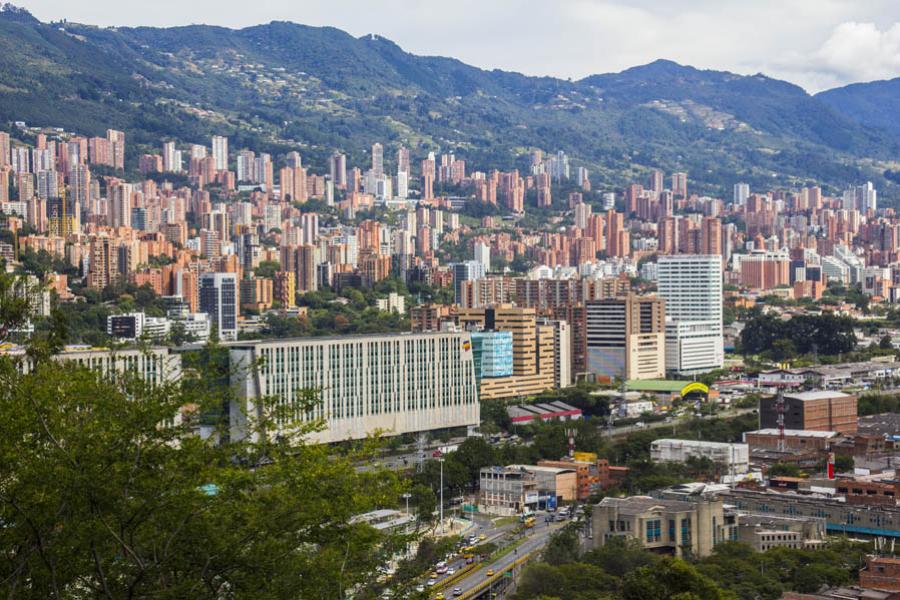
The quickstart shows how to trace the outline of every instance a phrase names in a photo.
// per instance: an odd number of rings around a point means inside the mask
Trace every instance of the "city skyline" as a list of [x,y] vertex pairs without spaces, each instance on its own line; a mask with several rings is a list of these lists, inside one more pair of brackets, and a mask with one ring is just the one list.
[[357,37],[369,34],[384,36],[414,54],[452,57],[485,69],[501,69],[532,75],[578,79],[597,73],[615,72],[663,58],[704,69],[725,70],[747,75],[758,73],[793,82],[812,93],[839,86],[900,76],[900,6],[881,0],[861,6],[843,0],[741,3],[683,2],[662,3],[651,0],[636,2],[590,1],[548,5],[526,1],[507,1],[482,5],[465,0],[439,20],[425,3],[411,6],[391,0],[374,3],[350,2],[354,10],[335,11],[333,5],[317,1],[303,3],[302,9],[283,2],[269,2],[253,11],[229,10],[230,4],[206,0],[186,6],[163,0],[158,11],[148,15],[134,3],[101,1],[82,5],[63,4],[57,0],[31,0],[24,6],[42,20],[67,20],[103,26],[179,26],[205,24],[242,28],[280,19],[309,25],[340,28]]

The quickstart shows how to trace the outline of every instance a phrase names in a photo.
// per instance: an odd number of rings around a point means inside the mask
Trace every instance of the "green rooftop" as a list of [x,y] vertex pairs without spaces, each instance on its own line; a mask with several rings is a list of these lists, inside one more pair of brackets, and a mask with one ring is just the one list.
[[627,380],[626,387],[628,391],[665,392],[680,392],[693,381],[663,380],[645,379],[647,380]]

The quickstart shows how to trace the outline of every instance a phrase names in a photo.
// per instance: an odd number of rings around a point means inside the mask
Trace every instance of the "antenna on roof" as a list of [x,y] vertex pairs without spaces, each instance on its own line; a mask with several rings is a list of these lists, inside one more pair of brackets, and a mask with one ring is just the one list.
[[782,453],[786,451],[784,414],[786,410],[784,398],[783,389],[779,387],[775,402],[775,408],[777,415],[777,422],[779,435],[778,444],[778,451]]

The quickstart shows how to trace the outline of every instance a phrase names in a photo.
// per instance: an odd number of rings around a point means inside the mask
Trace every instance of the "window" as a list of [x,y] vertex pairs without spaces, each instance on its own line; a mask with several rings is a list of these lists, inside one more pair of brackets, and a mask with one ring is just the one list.
[[661,520],[657,519],[646,521],[646,539],[648,543],[660,542],[661,537]]

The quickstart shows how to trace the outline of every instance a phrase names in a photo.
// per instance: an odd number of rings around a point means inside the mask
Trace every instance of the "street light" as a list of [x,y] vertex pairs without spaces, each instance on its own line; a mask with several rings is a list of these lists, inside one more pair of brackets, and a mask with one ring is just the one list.
[[405,499],[406,501],[406,513],[408,517],[409,515],[409,499],[411,498],[411,494],[407,492],[402,494],[401,497]]
[[444,511],[443,492],[443,468],[444,460],[443,456],[439,456],[438,460],[440,464],[440,520],[441,534],[445,533],[444,532],[444,516],[443,509]]

